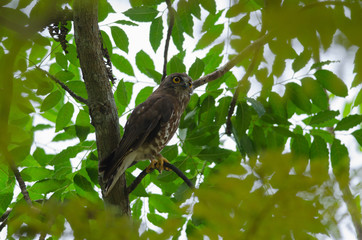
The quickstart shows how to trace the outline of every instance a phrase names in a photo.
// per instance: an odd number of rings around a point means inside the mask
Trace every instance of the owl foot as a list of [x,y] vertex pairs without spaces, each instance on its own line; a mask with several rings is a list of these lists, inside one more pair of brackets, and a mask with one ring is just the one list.
[[165,158],[162,156],[158,156],[157,159],[152,159],[150,165],[147,167],[146,172],[149,173],[156,169],[160,172],[158,173],[162,173],[163,170],[170,171],[170,169],[166,167],[164,167],[164,162],[170,163],[169,162],[166,158]]
[[156,159],[152,159],[150,165],[147,167],[146,172],[149,173],[153,171],[155,169],[157,169],[157,166],[156,168],[158,161]]
[[159,156],[157,160],[158,160],[156,164],[156,168],[161,174],[163,170],[170,171],[170,169],[166,167],[162,166],[164,165],[164,162],[170,163],[169,162],[166,158],[162,157],[164,156]]

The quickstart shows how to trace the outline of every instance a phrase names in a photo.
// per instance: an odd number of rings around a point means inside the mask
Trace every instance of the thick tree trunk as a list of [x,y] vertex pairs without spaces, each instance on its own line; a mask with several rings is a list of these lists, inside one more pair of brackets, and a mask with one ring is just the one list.
[[[120,139],[120,134],[117,111],[113,95],[107,74],[106,67],[103,58],[99,27],[98,26],[98,0],[74,0],[74,27],[75,37],[80,64],[88,95],[88,103],[89,111],[96,134],[96,139],[99,159],[106,157],[117,145]],[[117,207],[117,213],[121,215],[130,215],[130,211],[128,195],[126,191],[126,183],[124,174],[118,182],[109,195],[104,199],[106,206]],[[100,184],[103,190],[104,184],[100,179]]]

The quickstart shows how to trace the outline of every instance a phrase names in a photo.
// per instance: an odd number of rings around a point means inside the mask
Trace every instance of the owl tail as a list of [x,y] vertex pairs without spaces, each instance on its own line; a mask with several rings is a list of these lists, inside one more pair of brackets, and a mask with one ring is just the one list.
[[125,161],[125,159],[117,159],[115,156],[115,152],[112,152],[108,157],[102,160],[101,161],[99,165],[99,175],[103,184],[104,187],[102,193],[105,198],[113,188],[122,174],[124,174],[127,168],[132,164],[133,160],[131,161]]

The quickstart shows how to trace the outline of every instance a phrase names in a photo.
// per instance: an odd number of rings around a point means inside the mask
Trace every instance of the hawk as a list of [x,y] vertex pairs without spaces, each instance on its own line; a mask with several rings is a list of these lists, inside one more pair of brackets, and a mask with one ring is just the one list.
[[178,127],[181,116],[190,99],[193,89],[192,80],[186,73],[175,73],[166,77],[155,91],[148,97],[146,101],[140,104],[134,109],[126,123],[124,130],[124,134],[116,149],[106,158],[100,161],[99,166],[99,173],[105,185],[103,193],[106,197],[119,178],[133,162],[149,159],[151,163],[147,170],[156,169],[162,172],[164,161],[168,161],[159,153],[173,136]]

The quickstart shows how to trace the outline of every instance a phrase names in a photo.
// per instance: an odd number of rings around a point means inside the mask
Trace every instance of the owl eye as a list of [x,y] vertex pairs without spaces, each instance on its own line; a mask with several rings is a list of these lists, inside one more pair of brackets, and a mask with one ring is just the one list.
[[176,82],[176,84],[181,82],[181,78],[179,77],[173,77],[172,80],[175,84]]

